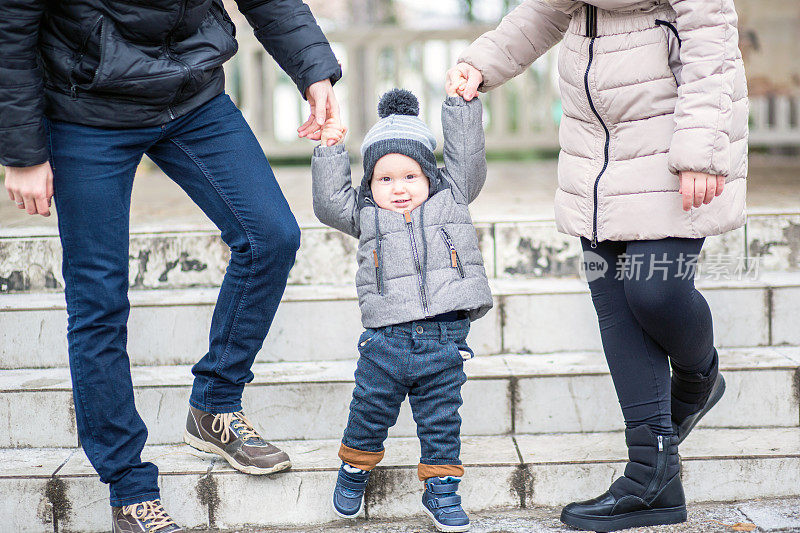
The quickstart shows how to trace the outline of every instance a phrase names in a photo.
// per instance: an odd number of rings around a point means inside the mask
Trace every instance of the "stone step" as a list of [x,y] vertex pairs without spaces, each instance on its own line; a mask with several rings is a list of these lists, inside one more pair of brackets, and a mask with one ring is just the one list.
[[[478,357],[464,364],[469,378],[463,389],[462,432],[466,435],[489,435],[611,431],[623,428],[620,410],[604,358],[598,351],[546,355],[510,355]],[[253,370],[256,379],[246,387],[243,402],[247,415],[269,439],[319,439],[340,438],[347,419],[352,390],[355,360],[299,363],[255,363]],[[702,422],[704,427],[797,427],[800,423],[800,348],[767,348],[721,350],[721,364],[727,383],[726,395]],[[69,373],[67,368],[50,369],[8,370],[0,374],[0,447],[70,447],[78,444]],[[148,428],[148,444],[169,444],[181,441],[192,380],[189,366],[133,367],[132,372],[138,410]],[[390,432],[391,436],[404,437],[416,435],[408,403],[404,403],[397,425]]]
[[[279,442],[293,459],[293,470],[269,476],[247,476],[231,469],[223,460],[182,445],[147,446],[142,457],[159,465],[162,500],[173,517],[184,526],[194,528],[286,527],[328,523],[337,520],[329,504],[339,462],[337,456],[338,440]],[[467,512],[504,507],[556,506],[598,495],[623,471],[626,454],[622,432],[473,437],[462,438],[462,457],[466,471],[460,490]],[[796,495],[800,477],[800,428],[699,429],[681,446],[683,482],[688,502],[731,501]],[[0,450],[0,484],[7,526],[11,531],[40,532],[67,531],[97,532],[109,530],[108,489],[98,480],[81,449],[34,449]],[[386,455],[381,467],[374,471],[365,500],[365,513],[373,519],[419,516],[420,529],[431,527],[420,508],[421,486],[415,475],[420,446],[415,438],[391,438],[386,444]],[[367,529],[369,522],[358,521],[355,527]]]
[[[132,289],[175,289],[193,287],[217,287],[221,282],[229,257],[229,250],[219,237],[219,232],[205,229],[178,229],[170,227],[159,230],[132,232],[130,242],[130,285]],[[577,276],[582,254],[579,239],[558,233],[552,220],[542,219],[520,220],[495,219],[476,223],[480,243],[489,277],[501,279],[521,279]],[[704,269],[711,275],[739,276],[742,268],[752,276],[759,272],[800,272],[800,212],[789,213],[764,213],[750,216],[746,226],[728,234],[707,238],[701,260],[701,275]],[[28,230],[24,229],[0,229],[0,293],[57,290],[63,287],[60,244],[54,230]],[[290,284],[349,284],[354,280],[356,267],[355,256],[358,241],[337,231],[317,224],[303,227],[301,248],[289,280]],[[755,259],[751,264],[744,264],[747,257]]]
[[[508,353],[541,353],[602,349],[597,319],[585,281],[573,279],[500,280],[491,280],[495,306],[487,316],[473,323],[469,343],[478,355]],[[352,359],[356,353],[355,344],[363,329],[354,286],[288,286],[269,334],[257,360],[269,362]],[[796,328],[796,319],[800,314],[800,273],[761,275],[760,280],[722,281],[706,280],[698,285],[708,300],[714,315],[715,343],[721,347],[800,345],[800,328]],[[130,291],[131,309],[128,332],[128,348],[133,365],[192,364],[207,352],[209,328],[217,289],[183,289],[179,290]],[[0,294],[0,369],[58,367],[67,365],[66,308],[63,294],[53,293]]]

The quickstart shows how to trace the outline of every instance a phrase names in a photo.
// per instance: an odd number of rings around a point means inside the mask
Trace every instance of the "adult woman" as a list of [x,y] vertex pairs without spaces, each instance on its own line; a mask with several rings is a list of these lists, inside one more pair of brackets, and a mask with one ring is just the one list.
[[[733,0],[594,0],[590,3],[568,0],[527,0],[502,20],[498,28],[479,37],[460,57],[458,65],[448,72],[449,84],[467,77],[462,93],[469,100],[477,90],[488,91],[523,71],[538,57],[563,38],[558,61],[564,114],[560,129],[559,187],[556,196],[556,221],[559,231],[581,237],[586,261],[606,260],[608,273],[589,283],[601,330],[603,346],[626,423],[629,460],[624,474],[599,498],[566,506],[561,521],[578,528],[607,531],[636,526],[682,522],[687,518],[676,446],[725,391],[713,343],[710,310],[695,288],[691,259],[700,252],[704,237],[728,231],[743,225],[747,150],[747,98]],[[627,265],[621,275],[614,275],[614,266]]]

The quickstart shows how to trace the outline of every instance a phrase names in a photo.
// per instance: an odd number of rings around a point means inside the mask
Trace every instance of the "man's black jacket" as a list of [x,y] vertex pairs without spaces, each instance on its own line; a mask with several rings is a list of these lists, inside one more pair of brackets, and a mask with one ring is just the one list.
[[[46,161],[50,157],[41,117],[99,127],[120,128],[158,125],[185,114],[224,91],[223,63],[236,53],[235,29],[220,0],[0,0],[0,164],[11,166],[31,166]],[[337,82],[342,73],[332,50],[309,9],[301,0],[237,0],[238,7],[253,27],[257,38],[303,93],[310,84],[327,78]]]

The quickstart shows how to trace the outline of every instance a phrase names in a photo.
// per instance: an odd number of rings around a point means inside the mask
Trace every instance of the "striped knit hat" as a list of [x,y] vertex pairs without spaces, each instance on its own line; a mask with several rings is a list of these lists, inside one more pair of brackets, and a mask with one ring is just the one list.
[[425,175],[430,179],[434,179],[438,174],[437,164],[434,153],[436,142],[434,135],[424,122],[418,118],[419,104],[417,99],[411,92],[401,89],[392,89],[382,96],[378,105],[378,113],[381,118],[367,133],[361,147],[366,182],[371,179],[376,162],[386,154],[395,153],[406,155],[419,163]]

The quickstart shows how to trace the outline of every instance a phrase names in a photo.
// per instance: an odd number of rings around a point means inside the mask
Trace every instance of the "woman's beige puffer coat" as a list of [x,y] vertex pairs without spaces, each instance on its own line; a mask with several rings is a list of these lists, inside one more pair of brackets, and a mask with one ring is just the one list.
[[[525,0],[496,27],[479,38],[464,51],[459,59],[476,67],[483,75],[482,91],[488,91],[524,71],[536,59],[563,38],[558,61],[563,112],[559,135],[561,147],[555,208],[557,228],[565,233],[597,240],[649,240],[670,237],[696,238],[724,233],[744,224],[747,165],[748,102],[744,69],[738,45],[737,16],[732,0],[593,0],[592,5],[572,0]],[[679,191],[679,171],[697,171],[727,177],[723,193],[708,204],[684,212]]]

